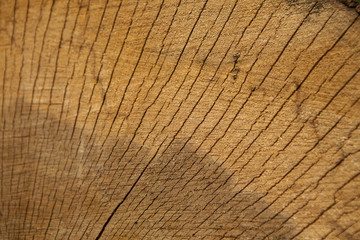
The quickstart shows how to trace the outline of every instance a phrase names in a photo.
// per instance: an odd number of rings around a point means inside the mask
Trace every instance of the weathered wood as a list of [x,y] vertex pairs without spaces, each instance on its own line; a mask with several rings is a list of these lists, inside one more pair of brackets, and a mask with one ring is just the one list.
[[358,13],[337,1],[229,0],[182,1],[178,0],[50,1],[0,0],[0,30],[1,115],[0,121],[1,177],[0,239],[360,239],[360,165],[359,161],[360,137],[359,123],[360,103],[360,22]]

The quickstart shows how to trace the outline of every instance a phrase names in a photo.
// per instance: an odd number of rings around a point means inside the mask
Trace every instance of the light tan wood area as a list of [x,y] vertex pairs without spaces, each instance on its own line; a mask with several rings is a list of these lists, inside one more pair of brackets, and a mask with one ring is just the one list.
[[0,0],[0,7],[0,180],[1,184],[0,225],[0,239],[350,239],[360,239],[360,20],[357,12],[334,0],[242,0],[76,0],[72,1],[28,0]]

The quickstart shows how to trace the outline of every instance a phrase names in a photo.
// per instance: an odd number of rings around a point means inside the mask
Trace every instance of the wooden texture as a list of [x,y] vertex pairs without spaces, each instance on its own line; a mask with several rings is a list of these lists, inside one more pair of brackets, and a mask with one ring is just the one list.
[[43,0],[0,0],[0,140],[1,176],[0,239],[360,239],[360,101],[360,18],[355,11],[334,0],[242,0],[106,0],[51,1]]

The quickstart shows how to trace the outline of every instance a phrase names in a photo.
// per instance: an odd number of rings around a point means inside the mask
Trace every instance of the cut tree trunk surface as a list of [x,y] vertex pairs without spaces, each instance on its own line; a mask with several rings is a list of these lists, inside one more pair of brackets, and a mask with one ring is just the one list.
[[360,239],[360,40],[360,15],[336,0],[242,0],[152,0],[80,0],[76,1],[2,0],[0,4],[0,107],[0,195],[0,239]]
[[351,8],[355,8],[355,9],[359,14],[360,12],[360,0],[339,0],[342,2],[347,6]]

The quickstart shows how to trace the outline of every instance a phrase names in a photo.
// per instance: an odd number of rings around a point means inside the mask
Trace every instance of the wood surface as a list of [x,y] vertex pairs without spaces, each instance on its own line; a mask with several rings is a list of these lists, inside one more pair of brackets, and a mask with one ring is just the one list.
[[360,239],[360,20],[357,12],[334,0],[106,0],[0,0],[0,159],[1,202],[0,207],[0,239]]

